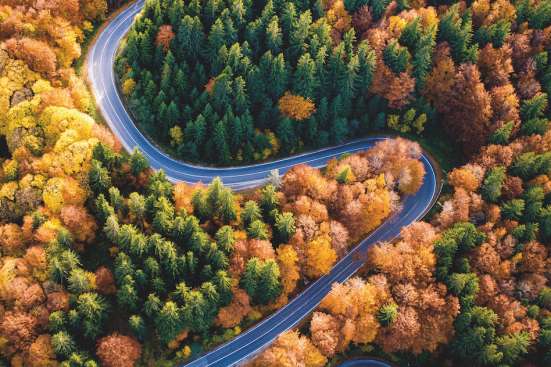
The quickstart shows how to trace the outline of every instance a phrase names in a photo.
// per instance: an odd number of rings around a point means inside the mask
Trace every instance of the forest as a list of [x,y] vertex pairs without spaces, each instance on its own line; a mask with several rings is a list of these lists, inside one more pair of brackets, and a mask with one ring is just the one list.
[[81,76],[73,69],[88,38],[106,15],[108,4],[101,2],[47,3],[37,9],[35,4],[13,4],[0,7],[2,43],[0,58],[2,157],[0,175],[0,366],[127,367],[141,365],[172,366],[227,340],[288,302],[306,283],[327,273],[348,248],[400,209],[401,197],[418,191],[425,173],[419,145],[403,139],[382,141],[368,151],[333,159],[324,171],[301,164],[262,188],[243,193],[234,193],[218,179],[207,185],[171,184],[161,170],[155,173],[139,150],[127,154],[106,127],[98,123],[94,102]]
[[[411,1],[330,0],[288,1],[170,1],[147,1],[145,9],[131,30],[117,62],[121,88],[130,108],[142,129],[177,157],[188,160],[224,164],[257,161],[339,143],[351,138],[379,131],[391,131],[402,134],[445,138],[445,133],[470,155],[476,153],[497,129],[517,131],[520,127],[519,107],[540,92],[549,94],[548,60],[545,45],[549,36],[545,28],[551,24],[548,1],[475,1],[469,9],[462,3]],[[531,117],[521,134],[542,133],[546,123]],[[514,71],[523,91],[518,96],[508,81]],[[525,55],[527,46],[534,55],[528,63]]]
[[[550,113],[548,108],[551,74],[548,58],[551,47],[551,3],[547,1],[479,1],[450,3],[415,1],[390,3],[381,22],[372,23],[380,1],[362,2],[351,15],[354,30],[358,19],[366,19],[367,28],[362,35],[387,64],[389,49],[404,48],[420,38],[411,31],[429,22],[437,28],[424,85],[420,90],[416,79],[415,91],[434,108],[443,128],[463,150],[466,163],[447,172],[444,191],[433,213],[422,221],[403,229],[399,240],[377,245],[370,250],[363,271],[343,284],[336,283],[305,326],[282,335],[275,343],[252,362],[252,366],[326,366],[356,356],[377,356],[401,366],[545,366],[551,364],[550,242],[551,238],[551,133],[548,129]],[[334,1],[332,6],[350,9],[349,2]],[[386,69],[379,62],[375,75]],[[369,92],[378,93],[373,84]]]
[[[149,1],[130,32],[117,63],[121,89],[139,125],[156,140],[162,142],[178,157],[188,160],[224,164],[256,161],[343,142],[349,138],[389,126],[398,131],[420,133],[433,109],[427,101],[414,98],[416,87],[420,92],[427,78],[436,36],[436,25],[412,20],[408,28],[411,37],[400,45],[396,39],[380,52],[361,34],[384,16],[384,6],[351,20],[352,11],[364,4],[329,3],[318,1],[223,1],[219,0],[195,1],[172,0],[168,1]],[[407,22],[403,19],[399,26],[405,28]],[[378,91],[371,99],[372,90]]]
[[0,0],[0,366],[75,367],[176,366],[232,338],[286,304],[311,281],[325,275],[350,248],[400,210],[403,198],[418,191],[425,175],[419,142],[441,129],[447,136],[445,142],[462,150],[462,163],[445,173],[443,194],[427,218],[402,229],[400,239],[371,247],[362,270],[346,282],[337,284],[301,327],[283,334],[249,364],[254,367],[323,367],[357,356],[376,356],[401,366],[546,366],[551,364],[551,147],[549,96],[551,92],[551,2],[547,0],[478,0],[471,2],[408,0],[284,1],[150,0],[129,34],[116,67],[121,79],[121,89],[143,129],[162,132],[158,138],[185,160],[224,164],[258,161],[340,142],[374,131],[394,131],[408,137],[381,141],[368,151],[342,155],[322,169],[299,165],[254,191],[234,192],[217,179],[207,184],[170,183],[162,171],[154,171],[138,149],[128,154],[100,118],[79,65],[95,32],[120,1],[90,0]]

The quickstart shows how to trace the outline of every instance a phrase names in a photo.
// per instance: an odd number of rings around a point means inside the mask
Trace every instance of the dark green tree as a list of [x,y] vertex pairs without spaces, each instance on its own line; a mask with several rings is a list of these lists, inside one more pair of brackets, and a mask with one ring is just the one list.
[[391,41],[383,51],[383,58],[386,65],[395,73],[401,73],[405,71],[410,60],[411,56],[406,48],[402,46],[396,41]]
[[452,57],[456,63],[471,62],[475,63],[477,59],[478,51],[477,43],[473,43],[473,38],[472,21],[470,12],[466,12],[461,15],[459,4],[455,4],[449,8],[440,21],[438,36],[438,41],[446,41],[449,43],[452,50]]
[[268,233],[266,224],[260,220],[256,220],[252,222],[251,222],[249,226],[247,228],[247,233],[248,237],[261,240],[267,240],[268,238]]
[[489,143],[494,144],[504,145],[508,144],[510,138],[514,127],[514,123],[512,121],[505,124],[501,127],[495,130],[493,134],[490,137]]
[[96,160],[92,160],[90,170],[88,176],[90,186],[93,191],[97,194],[102,193],[106,193],[111,185],[111,178],[107,169],[100,162]]
[[282,243],[287,243],[294,234],[296,230],[295,221],[293,214],[288,212],[284,212],[284,213],[276,215],[274,229],[274,236],[277,242]]
[[182,311],[175,302],[167,301],[159,310],[158,312],[154,313],[154,321],[157,333],[163,343],[167,343],[174,339],[182,330],[184,326],[182,319]]
[[248,227],[253,221],[262,219],[262,213],[258,205],[255,201],[250,200],[245,203],[241,212],[241,220],[244,227]]
[[483,197],[486,201],[493,202],[497,202],[501,195],[502,188],[506,175],[505,168],[502,166],[496,166],[491,169],[487,172],[483,183],[481,188],[481,192]]

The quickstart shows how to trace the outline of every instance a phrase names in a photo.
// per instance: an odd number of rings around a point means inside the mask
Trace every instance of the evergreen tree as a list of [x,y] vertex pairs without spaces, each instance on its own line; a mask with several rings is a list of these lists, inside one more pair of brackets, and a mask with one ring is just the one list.
[[306,98],[314,98],[315,92],[319,85],[316,74],[316,65],[308,52],[301,56],[299,60],[292,80],[293,82],[293,91],[297,94],[302,96]]
[[219,207],[220,219],[225,223],[229,223],[237,219],[237,214],[236,205],[233,194],[229,189],[225,189],[222,193],[220,200],[220,209]]
[[128,324],[130,328],[130,329],[136,338],[141,341],[145,341],[147,334],[147,327],[145,322],[143,318],[139,315],[132,315],[129,319]]
[[283,41],[281,29],[279,26],[279,20],[277,16],[273,16],[266,28],[266,45],[268,49],[272,51],[273,54],[277,54],[280,52]]
[[294,124],[292,120],[285,117],[280,120],[278,125],[277,132],[277,136],[279,137],[281,145],[281,149],[286,153],[293,151],[297,144],[297,138],[296,134],[294,130]]
[[248,227],[253,221],[262,219],[262,214],[260,209],[258,205],[255,201],[250,200],[245,203],[241,212],[241,220],[244,227]]
[[475,63],[477,58],[478,49],[477,44],[472,42],[473,35],[472,30],[472,20],[469,12],[465,12],[462,16],[460,12],[459,4],[455,4],[449,8],[442,18],[440,22],[438,37],[438,41],[446,41],[450,44],[453,58],[456,63],[471,62]]
[[524,200],[520,199],[513,199],[503,204],[501,208],[501,213],[504,219],[518,220],[522,217],[525,208],[525,204]]
[[497,202],[501,195],[502,186],[506,176],[505,169],[503,166],[496,166],[487,172],[483,184],[481,188],[482,195],[485,200],[491,202]]
[[263,213],[267,214],[271,212],[279,206],[279,200],[277,196],[277,192],[274,186],[268,183],[261,191],[260,206]]
[[51,345],[53,350],[58,356],[68,358],[76,349],[76,345],[71,335],[64,331],[60,331],[52,335],[51,340]]
[[396,319],[398,314],[398,306],[394,303],[387,303],[387,304],[382,305],[377,314],[377,319],[382,326],[387,327],[391,325]]
[[370,87],[376,65],[376,56],[374,51],[372,50],[367,41],[361,41],[358,47],[358,57],[359,63],[358,76],[358,80],[359,92],[363,94],[367,93],[369,87]]
[[81,319],[83,331],[83,335],[88,338],[93,340],[99,335],[100,335],[104,328],[104,324],[107,319],[107,304],[103,297],[95,293],[84,293],[78,296],[76,303],[76,309]]
[[217,245],[222,250],[227,254],[231,254],[233,250],[235,242],[235,236],[232,227],[227,225],[221,227],[216,233],[215,237]]
[[96,160],[92,160],[90,170],[88,176],[90,186],[94,192],[94,193],[98,194],[102,193],[106,193],[111,186],[111,178],[108,171],[100,162]]
[[171,301],[167,301],[158,312],[155,312],[154,320],[158,335],[163,343],[167,343],[174,339],[181,331],[183,329],[182,316],[182,312],[179,308],[176,303]]
[[275,239],[280,243],[287,243],[294,234],[296,230],[295,224],[295,220],[293,214],[288,212],[283,212],[285,213],[276,215],[275,222],[274,231]]
[[264,263],[260,271],[260,275],[258,283],[256,298],[256,302],[260,304],[266,304],[275,301],[277,297],[281,294],[282,290],[282,286],[280,280],[280,272],[279,268],[277,264],[274,260],[268,260],[264,262]]
[[383,58],[385,63],[393,72],[398,74],[404,72],[411,58],[409,53],[406,48],[402,47],[398,42],[392,40],[384,50],[383,54]]
[[[224,25],[221,19],[216,19],[210,30],[208,37],[208,41],[209,49],[211,59],[214,59],[219,50],[225,43],[225,32]],[[219,0],[209,0],[206,5],[210,4],[217,3]]]
[[493,144],[505,145],[508,144],[514,125],[512,121],[505,124],[501,127],[495,130],[493,134],[490,137],[490,143]]
[[251,222],[249,226],[247,228],[247,233],[250,238],[252,238],[262,240],[267,240],[268,238],[268,232],[266,226],[266,224],[260,220],[256,220],[252,222]]

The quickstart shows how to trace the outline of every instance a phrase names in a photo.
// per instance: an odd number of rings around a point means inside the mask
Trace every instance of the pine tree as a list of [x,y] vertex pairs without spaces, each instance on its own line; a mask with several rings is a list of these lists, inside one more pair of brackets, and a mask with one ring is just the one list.
[[134,29],[131,29],[128,35],[126,46],[124,50],[124,54],[125,56],[128,60],[131,65],[136,64],[139,60],[139,54],[138,45],[139,39]]
[[282,52],[276,56],[273,59],[271,66],[270,74],[266,76],[270,82],[270,88],[268,89],[273,99],[279,98],[285,91],[287,87],[288,79],[287,65],[284,58]]
[[295,224],[295,220],[293,214],[288,212],[281,213],[276,216],[275,221],[274,231],[275,239],[280,243],[287,243],[294,234],[296,230]]
[[510,173],[513,175],[518,176],[524,179],[530,179],[540,174],[547,172],[551,169],[551,152],[546,152],[541,154],[537,154],[533,152],[529,152],[521,154],[517,157],[510,168]]
[[513,365],[520,361],[522,357],[523,357],[528,353],[528,349],[531,343],[530,336],[526,331],[503,335],[496,338],[496,344],[498,348],[503,354],[503,362],[510,365]]
[[487,172],[485,179],[481,188],[482,195],[485,200],[491,202],[497,202],[501,195],[502,186],[506,176],[505,168],[501,166],[496,166]]
[[543,207],[543,201],[545,196],[543,188],[540,186],[531,186],[525,190],[522,196],[525,204],[523,215],[523,220],[526,222],[533,222],[538,220],[541,211]]
[[[208,47],[210,54],[211,59],[214,59],[218,53],[219,49],[225,44],[225,32],[224,25],[220,19],[216,19],[210,30],[208,37],[208,43],[209,47]],[[208,0],[210,1],[206,4],[211,3],[218,2],[218,0]]]
[[192,198],[193,212],[196,217],[202,220],[209,218],[210,213],[209,205],[208,205],[204,194],[202,190],[198,190],[193,194]]
[[80,268],[75,268],[70,271],[68,279],[68,288],[72,293],[79,294],[91,291],[95,288],[95,278],[93,274],[86,271]]
[[266,224],[260,220],[256,220],[252,222],[251,222],[249,226],[247,227],[247,231],[248,237],[261,240],[267,240],[268,238],[268,234],[266,226]]
[[262,219],[262,215],[260,209],[255,201],[250,200],[245,203],[242,211],[241,212],[241,220],[243,224],[244,227],[248,227],[253,221]]
[[472,32],[472,21],[470,13],[466,11],[464,15],[460,14],[459,4],[452,5],[441,19],[438,35],[438,41],[446,41],[450,44],[452,51],[452,56],[455,62],[459,64],[470,61],[470,62],[475,63],[477,59],[478,49],[477,44],[472,42],[473,35]]
[[49,315],[48,322],[48,331],[53,333],[64,330],[66,326],[66,316],[64,311],[60,310],[56,311],[54,311]]
[[147,298],[144,304],[144,312],[148,317],[152,318],[156,316],[159,312],[161,310],[162,304],[159,298],[156,294],[152,293],[150,293]]
[[419,41],[417,42],[412,61],[413,70],[412,74],[416,80],[416,88],[419,92],[424,87],[426,79],[432,67],[432,58],[436,42],[436,36],[437,30],[436,26],[433,26],[424,32],[420,37]]
[[297,138],[296,134],[294,130],[294,124],[292,120],[286,117],[280,119],[277,130],[276,132],[281,144],[281,148],[285,153],[289,153],[294,150],[297,144]]
[[220,200],[219,216],[223,223],[229,223],[237,219],[237,213],[235,200],[233,194],[229,189],[225,189],[222,193]]
[[184,315],[184,320],[187,320],[186,324],[190,325],[190,329],[197,332],[203,332],[207,330],[213,319],[215,315],[212,313],[212,309],[205,299],[202,293],[198,291],[191,291],[190,293],[189,302],[185,306],[183,311]]
[[262,269],[260,260],[256,256],[247,261],[243,274],[240,280],[240,287],[244,289],[251,298],[256,298],[258,287],[258,280],[260,277],[261,269]]
[[372,81],[376,63],[376,56],[374,51],[372,50],[367,41],[362,41],[358,46],[358,57],[359,63],[358,76],[358,80],[359,92],[363,94],[367,93]]
[[225,225],[220,228],[216,233],[215,237],[218,247],[222,250],[227,254],[231,254],[234,248],[235,240],[234,232],[231,226]]
[[[372,2],[372,11],[373,19],[376,20],[380,19],[384,13],[388,5],[391,1],[389,0],[380,0]],[[358,3],[362,3],[362,1],[358,1]]]
[[233,93],[234,99],[235,111],[237,114],[241,114],[245,113],[248,109],[250,104],[249,99],[246,88],[246,82],[242,76],[239,76],[234,79],[233,87],[234,87]]
[[397,41],[391,41],[384,50],[383,54],[383,58],[385,63],[393,72],[397,74],[401,73],[405,71],[410,60],[411,56],[406,48],[402,47]]
[[231,102],[233,98],[233,92],[232,73],[228,66],[216,78],[213,90],[213,106],[219,111],[224,110]]
[[503,204],[501,208],[501,213],[504,219],[518,220],[522,217],[525,208],[525,204],[524,200],[520,199],[513,199]]
[[173,197],[173,186],[171,182],[167,179],[166,175],[162,169],[153,173],[149,176],[149,180],[147,186],[147,194],[152,195],[157,199],[158,197],[163,196],[169,198]]
[[224,165],[230,162],[231,158],[226,135],[226,128],[223,121],[219,121],[216,125],[214,130],[213,137],[213,145],[218,150],[216,155],[218,159],[215,159]]
[[252,299],[260,304],[266,304],[273,301],[281,294],[282,290],[282,286],[280,280],[280,272],[279,268],[277,264],[274,260],[268,260],[264,262],[264,263],[260,271],[256,295],[256,301],[254,298]]
[[260,206],[263,213],[267,214],[278,207],[279,203],[279,200],[277,196],[277,191],[273,185],[267,184],[261,191]]
[[181,311],[175,302],[167,301],[162,307],[155,315],[154,320],[157,331],[160,338],[163,343],[167,343],[174,339],[181,331],[183,327]]
[[176,103],[173,101],[171,101],[167,109],[167,121],[168,125],[166,126],[170,127],[174,126],[179,121],[180,117],[180,112],[178,108]]
[[314,62],[309,53],[304,53],[300,58],[297,65],[296,70],[293,77],[293,91],[297,94],[302,96],[306,98],[314,98],[314,92],[319,85],[316,75],[316,66]]
[[129,311],[136,311],[140,302],[136,288],[135,281],[130,275],[126,275],[120,283],[117,292],[117,301],[119,306],[123,309]]
[[291,64],[295,64],[299,58],[306,50],[307,40],[310,32],[310,28],[312,21],[312,17],[309,9],[299,15],[298,19],[290,24],[291,28],[290,27],[289,46],[287,56]]
[[111,170],[118,167],[120,162],[120,155],[114,153],[109,147],[104,144],[100,142],[94,146],[92,153],[92,158],[98,161],[105,167]]
[[387,303],[380,307],[380,308],[377,314],[377,319],[382,326],[387,327],[391,325],[396,319],[398,314],[398,306],[394,303]]
[[143,341],[146,339],[147,333],[147,327],[145,322],[141,315],[132,315],[129,319],[128,324],[130,328],[130,329],[134,335],[138,340]]
[[184,14],[185,9],[183,0],[174,0],[170,2],[170,7],[168,12],[168,16],[171,24],[173,28],[177,29],[180,23],[181,18]]
[[273,16],[271,20],[266,27],[266,45],[269,50],[274,54],[278,54],[281,50],[282,42],[283,44],[283,39],[281,29],[279,26],[279,19],[277,16]]
[[94,193],[98,194],[102,193],[106,193],[111,186],[111,178],[108,171],[100,162],[96,160],[92,160],[91,164],[91,168],[88,177],[90,186]]
[[76,345],[71,335],[64,331],[60,331],[52,335],[51,340],[51,345],[54,352],[59,356],[67,358],[76,350]]
[[220,295],[219,295],[215,285],[211,282],[203,282],[200,287],[200,291],[209,307],[216,310],[220,302]]
[[94,339],[99,335],[100,335],[104,328],[104,324],[107,319],[107,304],[104,298],[96,293],[83,293],[77,298],[76,309],[81,318],[84,336],[90,339]]
[[494,132],[490,137],[489,142],[492,144],[506,145],[508,143],[514,127],[514,122],[510,121],[494,131]]
[[137,176],[148,168],[149,168],[149,164],[145,157],[144,156],[141,151],[136,148],[135,148],[131,155],[130,156],[130,165],[131,173],[135,176]]
[[209,208],[209,212],[213,214],[213,215],[218,212],[221,206],[222,195],[225,190],[223,183],[220,177],[215,177],[209,185],[207,192],[207,204]]

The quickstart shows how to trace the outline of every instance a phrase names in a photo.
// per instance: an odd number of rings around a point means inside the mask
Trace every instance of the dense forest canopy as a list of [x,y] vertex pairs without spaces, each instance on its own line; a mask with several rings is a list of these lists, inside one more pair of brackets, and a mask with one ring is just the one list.
[[[469,154],[473,154],[499,129],[517,133],[521,119],[530,120],[520,133],[541,132],[545,124],[536,117],[521,116],[518,109],[533,98],[548,99],[538,93],[549,93],[548,60],[544,50],[551,21],[547,1],[488,2],[478,0],[473,7],[466,9],[463,3],[422,8],[424,2],[354,1],[197,1],[185,2],[181,0],[155,1],[150,0],[130,32],[117,67],[131,109],[142,127],[183,159],[223,163],[261,160],[274,155],[284,155],[304,149],[339,143],[349,138],[382,129],[391,129],[402,133],[421,134],[429,123],[429,135],[442,129]],[[533,59],[527,60],[523,24],[538,35]],[[524,92],[515,96],[509,82],[510,78]],[[514,64],[510,60],[512,55],[518,57]]]
[[[190,2],[176,1],[148,1],[144,10],[131,30],[117,68],[121,74],[123,90],[128,96],[130,106],[138,120],[149,132],[156,131],[156,137],[171,143],[181,158],[227,164],[232,161],[250,161],[264,159],[279,152],[285,154],[307,147],[315,147],[340,143],[349,137],[373,127],[376,105],[383,100],[370,100],[368,96],[376,65],[377,55],[366,40],[358,39],[356,30],[350,26],[350,19],[338,19],[346,9],[332,9],[333,16],[329,17],[327,5],[319,1],[200,1]],[[385,55],[393,63],[396,76],[405,71],[407,49],[396,44]],[[418,27],[416,35],[430,39],[433,46],[436,27]],[[419,117],[413,110],[410,117],[420,131],[427,116]],[[406,99],[390,103],[397,108],[408,104]]]

